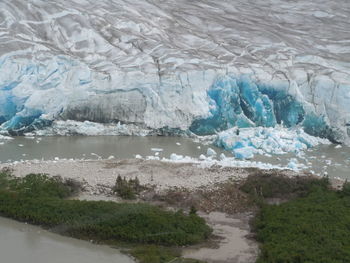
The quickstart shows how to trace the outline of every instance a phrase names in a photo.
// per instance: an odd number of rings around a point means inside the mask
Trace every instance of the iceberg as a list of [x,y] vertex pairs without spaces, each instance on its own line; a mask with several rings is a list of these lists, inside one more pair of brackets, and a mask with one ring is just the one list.
[[291,153],[300,154],[305,150],[320,144],[329,144],[330,142],[326,139],[312,136],[308,134],[301,128],[287,128],[279,126],[273,128],[269,127],[241,128],[238,135],[238,128],[236,127],[220,132],[217,136],[215,143],[218,146],[232,152],[237,159],[249,159],[253,158],[255,154],[263,154],[263,155]]
[[[213,2],[205,0],[194,1],[118,0],[83,1],[71,0],[62,1],[54,0],[5,0],[0,2],[0,132],[4,135],[14,135],[30,133],[46,135],[57,134],[65,135],[72,134],[96,135],[105,134],[141,135],[189,132],[199,135],[215,134],[238,127],[242,129],[251,128],[254,132],[260,127],[275,129],[279,127],[302,129],[307,133],[337,142],[350,144],[350,47],[346,29],[350,27],[348,16],[348,0],[338,0],[336,5],[330,1],[312,2],[305,0],[295,2],[260,0],[250,4],[242,0],[238,0],[233,3],[221,0]],[[285,153],[285,148],[310,147],[309,141],[301,138],[289,145],[276,147]],[[259,150],[268,149],[268,145],[258,147],[247,145]],[[270,144],[280,145],[268,136]],[[250,155],[235,148],[246,157]]]

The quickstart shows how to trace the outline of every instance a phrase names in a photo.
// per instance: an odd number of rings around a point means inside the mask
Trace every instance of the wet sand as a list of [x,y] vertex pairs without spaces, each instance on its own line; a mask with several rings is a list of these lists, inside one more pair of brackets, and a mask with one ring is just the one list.
[[228,216],[227,214],[217,212],[213,212],[209,214],[200,213],[199,215],[203,217],[213,229],[213,233],[217,238],[217,243],[210,245],[211,244],[184,249],[183,254],[186,257],[192,258],[205,261],[209,263],[253,263],[256,261],[259,249],[258,248],[258,244],[253,240],[249,238],[250,230],[248,223],[253,214],[243,213]]

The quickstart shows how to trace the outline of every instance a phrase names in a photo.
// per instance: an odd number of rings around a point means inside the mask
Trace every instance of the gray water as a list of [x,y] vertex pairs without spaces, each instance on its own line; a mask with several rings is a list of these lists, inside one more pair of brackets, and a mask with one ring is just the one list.
[[297,159],[298,163],[303,164],[308,167],[305,170],[321,176],[325,176],[326,175],[332,178],[350,179],[350,147],[343,146],[340,148],[336,148],[336,145],[320,145],[306,151],[303,156],[299,156],[299,157],[294,154],[290,153],[282,155],[275,155],[270,157],[264,156],[256,156],[255,158],[256,160],[277,165],[287,166],[289,161],[293,158]]
[[40,228],[0,217],[0,262],[7,263],[18,263],[22,262],[29,263],[75,263],[79,262],[84,263],[133,263],[134,261],[129,257],[121,253],[116,249],[110,248],[106,246],[95,245],[89,242],[61,236],[44,230]]
[[[31,139],[22,137],[17,137],[0,145],[0,162],[39,159],[49,160],[56,158],[83,158],[87,159],[106,158],[112,155],[118,158],[134,158],[137,153],[143,156],[154,155],[158,151],[160,157],[168,157],[173,153],[197,157],[201,154],[205,154],[209,147],[214,148],[219,155],[223,151],[227,157],[233,155],[215,147],[201,144],[186,138],[172,137],[134,137],[112,136],[99,136],[93,137],[73,136],[71,137],[36,137]],[[29,263],[71,263],[75,262],[94,263],[114,262],[123,263],[133,262],[132,260],[118,251],[104,246],[97,246],[90,243],[53,234],[38,228],[6,219],[0,218],[0,252],[1,262],[12,263],[24,262]],[[270,157],[262,156],[256,156],[253,161],[257,161],[286,166],[291,158],[297,158],[299,162],[309,165],[308,170],[322,175],[326,172],[332,177],[337,177],[350,179],[349,169],[350,165],[350,147],[337,148],[333,145],[321,145],[307,151],[303,157],[297,157],[293,154],[275,155]]]
[[[17,137],[0,145],[0,162],[8,162],[24,160],[42,159],[51,160],[57,157],[60,158],[89,159],[106,158],[113,156],[120,159],[133,158],[138,154],[144,157],[149,156],[155,156],[169,158],[172,153],[190,156],[196,158],[202,154],[206,154],[208,147],[213,148],[218,154],[223,153],[227,156],[233,156],[230,152],[225,151],[216,147],[202,144],[194,141],[188,138],[176,137],[164,137],[160,136],[144,137],[122,136],[58,136],[54,137],[37,137],[33,138]],[[287,166],[291,158],[296,158],[300,164],[304,164],[309,167],[306,170],[322,175],[327,174],[331,177],[339,177],[345,179],[350,179],[350,148],[343,146],[337,149],[335,145],[320,145],[305,152],[304,156],[298,157],[294,154],[274,155],[270,157],[264,156],[257,156],[251,161],[259,161],[276,165]]]
[[177,137],[149,136],[150,137],[118,136],[56,136],[54,137],[36,137],[32,140],[25,137],[15,137],[15,139],[6,142],[0,146],[0,162],[7,162],[23,160],[41,159],[50,160],[56,157],[61,158],[74,158],[95,159],[99,157],[106,158],[113,156],[120,159],[133,158],[138,154],[144,157],[154,155],[159,150],[159,157],[164,157],[168,158],[173,153],[194,157],[198,157],[201,154],[205,154],[208,148],[214,148],[217,153],[224,152],[220,149],[212,146],[206,146],[187,138]]

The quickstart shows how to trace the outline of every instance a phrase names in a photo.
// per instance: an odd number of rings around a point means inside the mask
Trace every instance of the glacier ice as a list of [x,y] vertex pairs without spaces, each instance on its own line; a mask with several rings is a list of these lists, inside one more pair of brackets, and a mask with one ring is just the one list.
[[253,158],[255,154],[274,154],[295,153],[297,154],[307,149],[315,146],[319,144],[327,144],[331,143],[327,139],[323,139],[309,135],[301,128],[287,128],[278,126],[273,128],[266,127],[246,128],[241,128],[239,134],[237,134],[237,127],[220,132],[217,136],[215,143],[218,146],[232,152],[237,159],[249,159]]
[[216,156],[217,154],[215,150],[209,147],[207,150],[207,156]]
[[[2,0],[0,6],[0,127],[4,134],[21,134],[34,131],[49,134],[152,134],[153,130],[164,129],[170,133],[179,130],[189,130],[197,134],[213,134],[235,127],[255,129],[260,126],[269,127],[302,127],[307,133],[327,138],[333,141],[349,143],[350,127],[350,43],[347,37],[350,33],[350,6],[348,0],[287,2],[282,0],[260,0],[250,3],[240,0],[234,2],[202,0],[198,1],[114,0],[86,1],[70,0]],[[307,145],[307,141],[299,143]]]

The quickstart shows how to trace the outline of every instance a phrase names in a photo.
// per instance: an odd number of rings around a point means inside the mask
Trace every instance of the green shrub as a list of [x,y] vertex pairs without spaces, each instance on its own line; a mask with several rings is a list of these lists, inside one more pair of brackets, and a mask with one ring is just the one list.
[[145,245],[143,246],[138,246],[133,248],[130,253],[132,255],[138,259],[143,263],[170,263],[168,262],[175,263],[205,263],[205,262],[197,260],[192,259],[184,258],[181,257],[181,250],[176,248],[171,248],[159,246],[149,245]]
[[10,178],[11,176],[9,171],[7,170],[3,170],[1,171],[0,172],[0,190],[7,189],[9,186]]
[[10,182],[10,190],[14,191],[19,194],[28,197],[50,197],[65,198],[71,195],[73,191],[69,186],[64,183],[61,177],[50,177],[44,174],[30,174],[22,178],[13,178]]
[[136,199],[136,194],[140,193],[141,190],[142,192],[143,187],[141,186],[139,181],[137,177],[134,179],[130,179],[128,180],[124,177],[123,179],[119,174],[118,176],[115,185],[113,188],[113,192],[120,196],[122,198],[131,200]]
[[322,179],[303,176],[288,177],[274,174],[259,174],[255,175],[250,175],[244,182],[240,187],[243,192],[248,193],[251,197],[256,199],[273,198],[283,198],[287,199],[295,197],[305,196],[315,187],[320,187],[326,190],[329,186],[329,182],[328,178],[322,178]]
[[157,207],[145,204],[131,204],[100,201],[89,201],[69,200],[63,199],[71,193],[70,189],[59,178],[49,178],[45,175],[31,175],[21,179],[10,179],[6,182],[11,185],[8,189],[0,189],[0,215],[27,222],[52,228],[58,232],[75,237],[103,242],[110,242],[119,241],[146,244],[177,245],[184,245],[197,243],[207,238],[211,234],[211,230],[203,219],[193,214],[189,215],[163,210]]
[[264,205],[253,223],[253,228],[257,235],[257,239],[261,242],[261,253],[257,262],[260,263],[271,263],[278,262],[283,263],[306,262],[310,263],[315,262],[329,263],[342,262],[350,262],[350,196],[343,193],[326,189],[321,185],[317,187],[312,187],[308,195],[301,197],[280,205]]
[[350,183],[346,181],[343,185],[342,189],[342,193],[345,195],[346,195],[350,196]]

